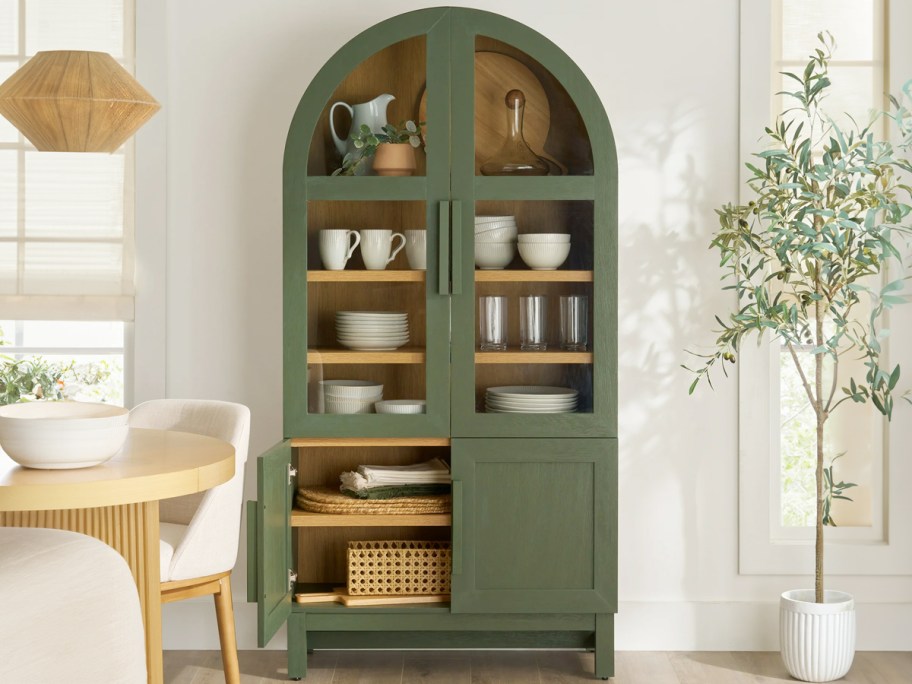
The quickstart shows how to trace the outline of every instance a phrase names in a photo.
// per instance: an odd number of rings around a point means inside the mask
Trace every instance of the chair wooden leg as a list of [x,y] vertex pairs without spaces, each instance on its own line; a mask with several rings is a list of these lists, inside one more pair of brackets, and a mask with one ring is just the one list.
[[231,590],[229,574],[219,580],[219,591],[214,596],[222,658],[226,684],[240,684],[240,678]]

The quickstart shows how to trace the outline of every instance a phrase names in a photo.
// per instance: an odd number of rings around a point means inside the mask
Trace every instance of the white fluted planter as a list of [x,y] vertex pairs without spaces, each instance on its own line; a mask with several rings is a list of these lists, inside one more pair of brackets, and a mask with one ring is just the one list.
[[814,590],[791,590],[783,593],[780,600],[780,645],[783,661],[789,673],[795,678],[809,682],[828,682],[841,678],[849,671],[854,658],[856,631],[854,599],[850,594],[838,591],[824,591],[825,604],[814,603]]

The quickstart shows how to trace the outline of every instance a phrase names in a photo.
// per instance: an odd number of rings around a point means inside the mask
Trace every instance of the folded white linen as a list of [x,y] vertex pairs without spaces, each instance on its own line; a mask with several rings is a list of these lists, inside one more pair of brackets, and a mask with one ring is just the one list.
[[438,457],[423,463],[406,466],[377,466],[363,465],[353,472],[344,472],[339,476],[343,487],[355,491],[394,485],[427,484],[448,483],[452,481],[448,465]]

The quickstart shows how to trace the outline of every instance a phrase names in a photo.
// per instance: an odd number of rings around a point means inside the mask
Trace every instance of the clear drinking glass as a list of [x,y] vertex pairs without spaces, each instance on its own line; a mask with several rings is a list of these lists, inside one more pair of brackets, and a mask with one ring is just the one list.
[[562,350],[571,351],[586,351],[588,346],[588,297],[584,295],[569,295],[560,297],[560,342]]
[[522,351],[543,351],[547,350],[546,331],[546,311],[547,297],[539,295],[520,296],[520,330],[521,342],[520,347]]
[[479,301],[479,310],[478,315],[481,351],[507,351],[507,296],[480,296]]

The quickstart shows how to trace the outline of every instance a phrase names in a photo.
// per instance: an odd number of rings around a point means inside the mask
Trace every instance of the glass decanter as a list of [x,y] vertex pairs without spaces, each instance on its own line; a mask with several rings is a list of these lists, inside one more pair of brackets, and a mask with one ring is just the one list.
[[489,176],[499,175],[528,176],[540,176],[547,175],[549,171],[548,165],[531,150],[525,141],[523,135],[523,121],[525,102],[525,97],[522,91],[514,89],[508,92],[505,97],[508,116],[508,134],[500,150],[483,164],[481,168],[482,175]]

